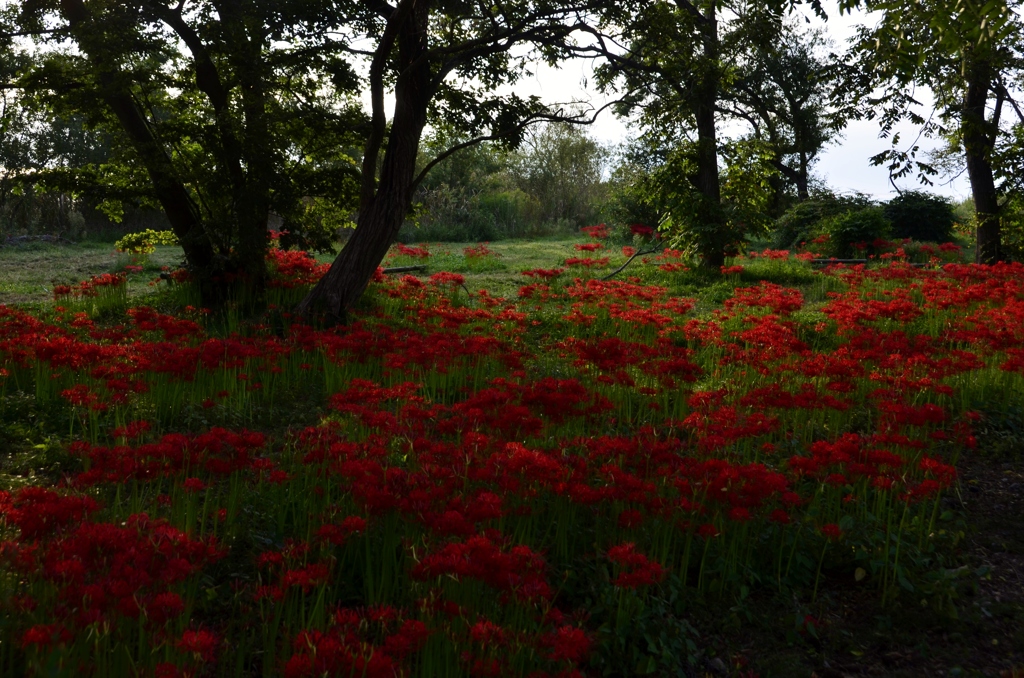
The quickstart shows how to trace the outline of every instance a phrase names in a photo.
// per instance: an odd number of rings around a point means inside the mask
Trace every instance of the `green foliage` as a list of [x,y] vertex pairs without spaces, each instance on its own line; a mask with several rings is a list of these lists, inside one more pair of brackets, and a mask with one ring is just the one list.
[[483,242],[545,234],[535,218],[539,208],[536,200],[518,189],[495,184],[490,190],[472,194],[470,187],[442,184],[423,193],[416,220],[405,225],[397,238],[402,242]]
[[172,231],[155,231],[151,229],[143,231],[131,233],[118,240],[115,244],[115,251],[132,254],[150,254],[154,252],[157,245],[174,246],[179,245],[178,239]]
[[605,207],[611,220],[616,224],[627,227],[633,224],[639,224],[654,227],[661,223],[664,213],[658,195],[652,190],[650,169],[625,157],[612,172],[608,188],[608,195]]
[[862,257],[865,253],[871,254],[876,253],[878,248],[874,243],[879,240],[887,240],[891,233],[891,226],[882,207],[874,206],[847,212],[826,218],[819,223],[817,229],[818,234],[829,238],[822,245],[828,255],[840,258]]
[[766,147],[767,158],[779,172],[773,179],[772,215],[777,217],[791,199],[806,199],[812,179],[810,170],[823,148],[838,135],[854,111],[847,102],[855,93],[843,87],[842,78],[846,65],[831,57],[834,46],[820,29],[807,30],[799,18],[784,19],[777,28],[773,22],[747,22],[728,40],[728,49],[737,55],[734,59],[736,65],[723,96],[745,114],[741,118]]
[[575,228],[597,222],[596,206],[600,203],[603,192],[602,173],[608,152],[577,124],[546,124],[541,130],[529,136],[522,149],[512,157],[512,175],[515,183],[520,190],[536,199],[540,207],[538,221],[554,223],[564,222]]
[[809,200],[798,203],[784,213],[775,223],[772,236],[772,247],[779,249],[793,249],[811,241],[815,236],[820,234],[820,224],[826,219],[841,215],[848,212],[867,208],[873,204],[866,195],[856,193],[851,195],[843,196],[827,192],[814,196]]
[[771,224],[769,214],[774,199],[773,182],[779,175],[779,171],[771,164],[776,152],[769,143],[753,138],[744,138],[727,143],[720,153],[727,167],[721,177],[721,200],[732,229],[747,236],[760,236],[766,234]]
[[1003,253],[1008,260],[1024,262],[1024,194],[1014,193],[1007,197],[1001,207],[1001,218],[1003,241]]
[[329,249],[338,227],[348,221],[358,190],[358,171],[350,150],[362,144],[365,115],[349,94],[360,82],[339,56],[338,42],[325,28],[337,26],[344,9],[329,2],[244,3],[227,12],[205,1],[176,9],[160,3],[81,3],[76,0],[66,3],[34,3],[18,16],[19,30],[30,32],[53,26],[54,30],[40,32],[16,74],[20,106],[30,121],[17,127],[25,161],[16,166],[37,188],[69,198],[80,212],[101,212],[113,223],[141,207],[162,206],[196,273],[206,277],[220,270],[247,271],[261,278],[268,215],[280,215],[293,243],[315,249]]
[[[939,172],[934,163],[918,160],[918,144],[902,149],[899,134],[894,131],[898,123],[906,119],[920,128],[923,135],[944,139],[948,147],[936,156],[943,165],[956,154],[971,164],[972,191],[977,200],[978,259],[991,264],[1000,257],[998,204],[1019,188],[1020,164],[1020,124],[1005,125],[1007,103],[1018,109],[1010,90],[1024,71],[1020,49],[1024,28],[1017,1],[965,2],[926,0],[920,2],[841,0],[840,10],[864,7],[878,16],[872,28],[861,27],[852,52],[857,58],[855,77],[850,84],[866,100],[871,117],[878,118],[883,136],[891,136],[892,148],[871,158],[873,164],[887,166],[892,177],[908,176],[916,171],[922,184],[932,184],[930,177]],[[915,86],[928,87],[934,94],[934,114],[919,109],[920,103],[914,98]]]
[[[571,233],[596,219],[603,192],[601,175],[605,153],[603,148],[576,126],[551,124],[527,138],[525,147],[513,154],[492,143],[480,143],[458,151],[433,167],[424,180],[418,193],[415,223],[407,224],[398,236],[401,241],[479,242],[524,237]],[[426,155],[434,155],[466,139],[452,131],[443,129],[433,131],[424,144]]]
[[635,589],[621,588],[605,583],[599,589],[595,603],[591,609],[592,620],[600,622],[595,652],[590,661],[602,676],[675,676],[683,678],[692,674],[698,652],[697,632],[684,616],[685,608],[680,591],[684,590],[678,577],[674,576],[660,587],[661,591],[642,594]]
[[945,243],[953,238],[953,227],[956,217],[949,199],[919,191],[906,191],[884,205],[884,215],[892,223],[892,237],[902,239],[908,238],[917,241]]

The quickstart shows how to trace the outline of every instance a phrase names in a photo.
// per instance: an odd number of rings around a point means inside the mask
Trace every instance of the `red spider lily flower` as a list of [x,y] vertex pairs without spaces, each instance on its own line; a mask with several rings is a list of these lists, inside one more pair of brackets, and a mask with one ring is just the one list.
[[326,563],[314,563],[303,568],[286,570],[282,575],[280,587],[283,591],[293,587],[301,588],[303,593],[307,594],[314,588],[326,584],[329,578],[330,566]]
[[609,257],[596,258],[582,257],[584,258],[575,257],[565,258],[564,265],[569,266],[577,266],[585,268],[601,267],[606,266],[609,262]]
[[525,546],[515,546],[508,552],[503,552],[487,537],[478,534],[463,542],[448,543],[437,552],[427,554],[413,568],[411,574],[413,578],[422,581],[446,575],[477,579],[500,591],[510,591],[525,600],[548,599],[552,592],[544,577],[546,564],[542,556]]
[[44,648],[49,646],[55,642],[61,634],[57,624],[53,624],[43,625],[41,624],[30,627],[22,636],[20,643],[22,648],[26,649],[32,646],[36,646],[40,648]]
[[289,482],[291,478],[291,475],[283,470],[278,469],[272,471],[267,477],[266,483],[273,485],[280,485]]
[[837,524],[826,524],[821,526],[820,531],[823,536],[830,541],[836,541],[842,536],[842,531]]
[[151,622],[159,626],[180,615],[184,612],[185,608],[184,602],[179,594],[172,592],[164,592],[154,597],[145,607],[146,615]]
[[524,270],[521,274],[528,277],[534,277],[549,280],[557,277],[563,273],[564,269],[557,268],[553,269],[538,269]]
[[201,492],[207,489],[208,485],[198,478],[188,478],[183,483],[183,488],[186,493],[192,493]]
[[549,649],[548,658],[554,661],[566,661],[574,664],[585,660],[590,655],[591,641],[584,630],[574,626],[567,625],[559,627],[552,632],[541,638],[540,645]]
[[643,516],[640,511],[633,509],[628,509],[623,511],[619,514],[618,521],[619,526],[624,528],[631,529],[637,527],[643,523]]
[[459,274],[452,273],[441,271],[430,276],[429,280],[432,285],[439,287],[443,287],[447,286],[452,287],[456,287],[465,284],[465,277]]
[[99,505],[91,496],[61,495],[54,491],[34,486],[29,486],[21,489],[6,501],[0,495],[0,515],[5,515],[9,522],[19,528],[22,541],[36,540],[53,534],[58,531],[80,522],[99,509]]
[[728,516],[731,521],[736,522],[748,522],[751,518],[749,510],[744,507],[735,507],[730,510]]
[[204,662],[213,663],[216,659],[217,652],[221,643],[221,638],[213,632],[203,629],[185,631],[181,638],[175,643],[175,647],[180,651],[192,653]]
[[283,674],[285,678],[306,678],[314,675],[314,662],[313,658],[305,654],[296,654],[289,658],[284,667]]
[[382,648],[385,653],[400,660],[422,649],[432,632],[421,620],[405,620],[394,634],[390,635],[385,639]]
[[713,524],[707,523],[709,524],[703,524],[698,527],[698,534],[705,539],[710,539],[719,536],[720,532],[718,528]]
[[430,253],[425,245],[412,247],[404,245],[400,243],[396,243],[395,248],[398,254],[415,258],[425,259],[430,257]]
[[500,626],[486,619],[482,619],[474,624],[470,629],[470,637],[475,641],[487,647],[502,646],[506,645],[508,641],[506,630]]
[[476,246],[468,246],[462,250],[464,255],[467,259],[481,259],[489,256],[500,257],[501,255],[493,251],[488,247],[488,243],[482,243]]
[[644,555],[637,552],[634,543],[625,543],[609,548],[607,555],[608,559],[619,566],[620,573],[613,582],[614,585],[625,588],[634,588],[654,584],[664,579],[668,572],[658,563],[650,560]]
[[634,223],[629,226],[630,232],[634,235],[644,238],[649,238],[655,236],[655,229],[646,225],[638,223]]
[[152,423],[142,420],[128,423],[130,424],[113,429],[111,435],[116,438],[125,438],[131,440],[139,438],[152,428]]
[[580,231],[590,237],[596,240],[600,240],[608,238],[610,234],[609,228],[603,223],[597,225],[589,226],[581,228]]
[[352,534],[365,531],[367,523],[365,519],[358,516],[348,516],[339,524],[329,524],[321,526],[318,530],[316,536],[320,539],[328,542],[336,546],[343,545]]
[[583,252],[593,252],[598,251],[604,249],[604,245],[600,243],[588,243],[584,244],[575,244],[574,247],[575,250]]

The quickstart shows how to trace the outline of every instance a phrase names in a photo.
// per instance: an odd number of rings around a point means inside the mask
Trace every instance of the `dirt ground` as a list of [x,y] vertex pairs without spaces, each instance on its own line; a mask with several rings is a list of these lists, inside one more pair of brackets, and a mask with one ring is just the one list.
[[738,616],[735,608],[711,621],[712,631],[702,619],[695,625],[707,631],[702,644],[708,651],[698,670],[698,676],[847,678],[874,677],[913,678],[926,676],[1024,678],[1024,462],[976,456],[959,463],[960,491],[945,498],[946,507],[962,513],[965,535],[957,555],[962,574],[955,588],[958,596],[944,614],[915,604],[913,594],[905,594],[891,605],[881,606],[877,589],[856,587],[847,577],[832,576],[825,583],[817,601],[809,606],[817,621],[813,633],[794,628],[794,610],[808,610],[807,601],[790,604],[775,598],[750,603]]

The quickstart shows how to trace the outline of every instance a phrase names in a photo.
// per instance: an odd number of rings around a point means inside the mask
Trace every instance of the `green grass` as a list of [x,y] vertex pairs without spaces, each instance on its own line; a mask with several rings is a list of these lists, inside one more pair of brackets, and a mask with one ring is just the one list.
[[[110,243],[85,242],[72,244],[29,243],[21,246],[0,248],[0,304],[29,304],[53,300],[52,289],[55,284],[72,284],[94,276],[123,270],[125,265],[133,263],[128,256],[116,253]],[[129,275],[129,295],[134,297],[151,293],[148,283],[159,275],[162,266],[176,267],[182,261],[182,250],[178,247],[158,247],[143,265],[143,272]]]

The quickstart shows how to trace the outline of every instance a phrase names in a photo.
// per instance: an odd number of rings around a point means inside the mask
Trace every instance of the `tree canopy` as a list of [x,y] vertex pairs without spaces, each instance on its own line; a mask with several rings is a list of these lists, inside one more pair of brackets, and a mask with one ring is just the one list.
[[[873,28],[862,28],[854,51],[860,77],[851,87],[862,95],[871,114],[879,118],[883,134],[891,134],[896,122],[905,118],[920,126],[924,134],[945,136],[954,148],[961,150],[970,182],[977,218],[977,261],[990,264],[1001,259],[1001,211],[1008,194],[1017,190],[1013,160],[995,151],[1006,148],[1008,139],[1019,138],[1024,125],[1024,115],[1010,90],[1024,72],[1024,25],[1020,17],[1020,2],[988,2],[933,0],[914,2],[843,0],[841,10],[863,7],[880,17]],[[888,164],[893,177],[917,172],[925,184],[936,170],[916,156],[920,148],[916,143],[906,150],[899,149],[899,135],[892,134],[894,148],[873,158],[877,164]],[[927,117],[917,110],[914,85],[929,87],[935,98],[935,114]],[[1004,113],[1010,107],[1018,122],[1007,129]],[[1002,187],[997,185],[997,178],[1003,177]]]
[[[340,226],[354,226],[330,270],[297,309],[302,313],[340,320],[361,294],[408,215],[418,187],[452,155],[485,140],[512,150],[529,137],[558,168],[599,158],[582,134],[527,135],[536,122],[589,119],[577,102],[544,102],[517,89],[541,62],[553,65],[577,57],[596,58],[598,86],[617,97],[615,108],[638,128],[644,161],[615,175],[631,196],[713,267],[790,201],[807,199],[812,163],[853,114],[879,117],[884,134],[902,117],[922,124],[963,151],[977,206],[980,260],[998,259],[1000,218],[1009,197],[1019,192],[1024,116],[1013,94],[1021,73],[1021,23],[1012,0],[986,4],[926,0],[909,7],[894,0],[844,0],[840,7],[878,10],[883,20],[861,34],[859,47],[847,63],[835,58],[819,32],[800,30],[791,17],[798,0],[644,0],[627,4],[598,0],[521,0],[493,3],[421,0],[26,0],[0,10],[0,73],[4,88],[3,191],[20,181],[84,193],[114,217],[124,204],[159,204],[180,241],[208,302],[215,303],[236,280],[258,299],[264,275],[268,219],[280,217],[286,243],[328,249]],[[581,220],[595,193],[574,197],[537,161],[508,186],[539,196],[546,188],[566,220]],[[931,169],[910,151],[894,150],[875,159],[898,173]],[[936,92],[938,116],[930,122],[916,114],[910,84],[926,85]],[[581,175],[600,178],[600,169],[579,165]],[[746,130],[725,137],[722,126]],[[819,0],[806,4],[823,17]]]

